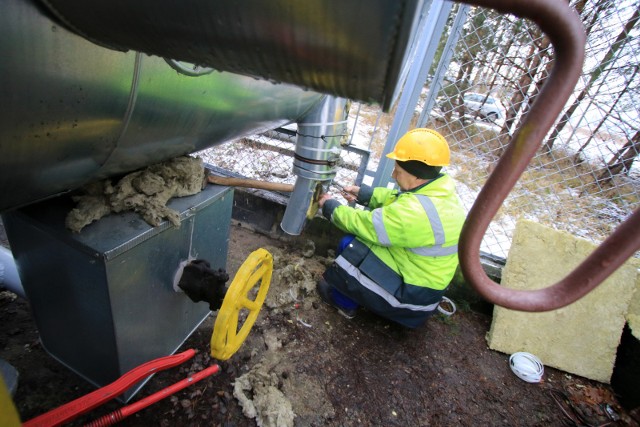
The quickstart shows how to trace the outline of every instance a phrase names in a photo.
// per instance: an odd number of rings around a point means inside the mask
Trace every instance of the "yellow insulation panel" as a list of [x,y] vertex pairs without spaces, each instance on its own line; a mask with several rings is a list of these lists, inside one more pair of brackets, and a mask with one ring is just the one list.
[[[492,324],[486,339],[490,348],[509,354],[520,351],[529,352],[539,357],[544,365],[609,384],[615,361],[616,352],[634,291],[639,286],[638,259],[628,261],[603,283],[583,298],[568,306],[550,312],[536,313],[519,312],[495,306]],[[547,287],[563,278],[597,247],[593,243],[530,221],[522,220],[517,224],[507,262],[502,275],[502,285],[512,289],[531,290]]]

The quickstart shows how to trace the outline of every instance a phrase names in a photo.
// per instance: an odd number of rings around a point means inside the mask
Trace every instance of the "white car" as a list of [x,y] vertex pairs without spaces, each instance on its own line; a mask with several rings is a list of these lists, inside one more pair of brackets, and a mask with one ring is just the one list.
[[498,99],[490,95],[475,93],[465,93],[464,98],[464,103],[465,107],[469,113],[480,116],[481,118],[494,123],[497,121],[505,118],[505,108]]

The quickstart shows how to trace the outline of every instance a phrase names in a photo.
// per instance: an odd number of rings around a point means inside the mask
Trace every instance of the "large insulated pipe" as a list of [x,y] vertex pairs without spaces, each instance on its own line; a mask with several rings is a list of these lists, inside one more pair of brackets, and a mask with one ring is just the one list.
[[26,298],[25,294],[12,253],[11,251],[4,247],[0,247],[0,288],[3,287],[23,298]]
[[269,81],[196,67],[180,62],[129,51],[125,53],[106,49],[68,31],[43,13],[43,9],[30,1],[4,0],[0,17],[0,76],[0,98],[3,108],[0,120],[0,212],[22,206],[75,189],[87,183],[114,176],[172,158],[201,150],[242,136],[258,133],[296,121],[323,99],[323,95],[286,84],[274,84]]
[[294,159],[293,171],[297,176],[295,185],[281,223],[282,230],[291,235],[299,235],[304,227],[309,209],[317,195],[316,187],[323,182],[332,180],[335,176],[340,158],[341,142],[346,135],[347,129],[347,120],[346,99],[328,96],[298,123],[297,138]]
[[387,111],[400,87],[398,78],[412,35],[412,29],[424,0],[365,0],[353,1],[333,0],[311,1],[282,0],[278,1],[250,0],[192,0],[186,1],[164,0],[43,0],[44,4],[72,30],[101,45],[124,51],[130,49],[148,54],[213,67],[217,70],[250,76],[258,76],[276,82],[285,82],[316,91],[346,98],[380,103]]

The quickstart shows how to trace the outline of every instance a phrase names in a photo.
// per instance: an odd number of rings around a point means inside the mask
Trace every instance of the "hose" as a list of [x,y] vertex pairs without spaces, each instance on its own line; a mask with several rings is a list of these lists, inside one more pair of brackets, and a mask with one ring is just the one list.
[[533,383],[541,383],[544,372],[544,367],[541,361],[535,356],[529,353],[523,352],[516,352],[510,356],[509,361],[510,366],[515,375],[526,382]]

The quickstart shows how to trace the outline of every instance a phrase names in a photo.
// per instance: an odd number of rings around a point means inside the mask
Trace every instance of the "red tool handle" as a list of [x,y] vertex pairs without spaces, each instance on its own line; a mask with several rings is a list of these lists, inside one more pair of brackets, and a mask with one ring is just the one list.
[[86,425],[86,427],[103,427],[110,426],[139,411],[205,378],[218,372],[219,370],[219,365],[214,365],[198,372],[191,376],[161,390],[149,396],[97,419]]
[[196,352],[192,348],[179,354],[163,357],[147,362],[131,370],[112,383],[97,390],[25,422],[23,427],[37,427],[35,426],[48,427],[57,426],[74,419],[80,415],[85,413],[116,397],[135,384],[148,376],[160,371],[176,366],[193,357]]

